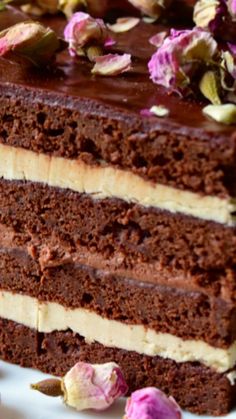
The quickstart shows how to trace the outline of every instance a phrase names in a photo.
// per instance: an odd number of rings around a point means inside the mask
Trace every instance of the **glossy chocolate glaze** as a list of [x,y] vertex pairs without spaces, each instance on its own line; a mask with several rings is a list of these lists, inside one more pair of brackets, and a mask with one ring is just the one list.
[[[235,126],[228,127],[206,118],[202,113],[204,103],[183,99],[175,95],[169,95],[165,89],[153,84],[149,78],[147,67],[147,62],[156,49],[148,43],[149,38],[157,32],[163,30],[163,25],[141,23],[131,31],[115,36],[117,43],[114,50],[120,52],[127,52],[132,54],[133,68],[131,72],[115,77],[103,77],[91,75],[90,71],[92,66],[89,62],[79,59],[72,59],[66,51],[58,55],[57,61],[51,70],[39,70],[0,59],[0,92],[3,96],[7,93],[14,97],[30,95],[35,101],[44,100],[52,104],[61,104],[71,109],[80,109],[84,107],[92,113],[97,112],[115,114],[122,118],[127,118],[132,124],[132,120],[141,120],[140,111],[145,108],[149,108],[153,105],[162,104],[170,110],[170,115],[162,119],[156,117],[142,118],[142,128],[144,132],[152,130],[161,129],[190,136],[201,137],[201,139],[224,141],[236,133]],[[0,30],[23,19],[23,14],[9,10],[0,13]],[[62,33],[65,22],[62,17],[46,17],[43,22]]]

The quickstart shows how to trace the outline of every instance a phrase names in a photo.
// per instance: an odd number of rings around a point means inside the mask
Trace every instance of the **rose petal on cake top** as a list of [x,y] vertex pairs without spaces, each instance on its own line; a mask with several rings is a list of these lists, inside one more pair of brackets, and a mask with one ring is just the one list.
[[96,57],[95,60],[96,63],[92,70],[92,73],[95,74],[105,76],[115,76],[128,71],[130,70],[132,66],[131,55],[129,54],[125,54],[121,55],[117,54],[107,54],[107,55]]
[[181,411],[179,407],[173,398],[168,398],[164,393],[154,387],[150,387],[135,391],[128,400],[126,406],[124,419],[139,419],[143,418],[148,419],[181,419],[182,417]]
[[123,17],[117,19],[116,23],[112,24],[108,24],[108,28],[113,32],[118,33],[126,32],[132,29],[139,24],[140,20],[139,18],[133,17]]
[[159,48],[163,43],[168,34],[166,31],[161,31],[163,32],[160,32],[153,36],[149,39],[149,43],[157,48]]
[[151,79],[155,83],[163,86],[172,91],[177,91],[181,93],[190,85],[191,79],[200,66],[208,64],[214,57],[218,50],[218,45],[210,33],[199,28],[195,28],[191,30],[181,30],[179,31],[172,29],[170,35],[166,38],[161,46],[152,57],[148,65]]
[[71,18],[65,28],[64,33],[65,40],[69,43],[69,51],[72,56],[81,55],[81,51],[85,48],[92,45],[98,45],[104,47],[108,43],[110,43],[110,39],[107,28],[105,24],[102,19],[95,19],[88,14],[81,12],[76,12]]
[[113,404],[115,400],[125,395],[129,390],[119,366],[113,362],[102,364],[90,364],[83,362],[79,362],[69,370],[62,380],[58,379],[50,379],[44,380],[36,384],[31,385],[31,388],[40,392],[48,396],[54,397],[63,396],[65,404],[79,411],[90,409],[99,411],[107,409]]
[[8,28],[0,33],[0,56],[13,60],[16,60],[20,57],[26,59],[36,65],[48,64],[50,61],[61,48],[62,46],[61,42],[53,30],[45,27],[40,23],[31,21],[33,22],[22,22]]

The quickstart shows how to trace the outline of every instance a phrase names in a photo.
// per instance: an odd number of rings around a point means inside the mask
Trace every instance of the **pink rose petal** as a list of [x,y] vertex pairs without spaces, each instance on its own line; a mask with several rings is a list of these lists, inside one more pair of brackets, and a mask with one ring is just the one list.
[[149,41],[150,44],[158,48],[162,45],[164,41],[168,34],[166,31],[165,31],[158,33],[150,38]]
[[115,24],[109,25],[108,26],[110,30],[116,33],[119,33],[126,32],[132,29],[137,25],[139,24],[140,20],[139,18],[133,17],[124,17],[117,19],[117,20]]
[[107,54],[109,55],[100,56],[95,58],[96,63],[92,70],[92,73],[95,74],[105,76],[115,76],[128,71],[131,69],[132,62],[131,61],[131,55],[129,54],[125,54],[121,55],[117,54]]

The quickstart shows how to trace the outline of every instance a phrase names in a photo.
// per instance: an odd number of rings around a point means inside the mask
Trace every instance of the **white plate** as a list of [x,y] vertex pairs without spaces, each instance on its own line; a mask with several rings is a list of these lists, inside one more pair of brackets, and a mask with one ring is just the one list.
[[[100,419],[121,419],[124,413],[124,407],[125,401],[123,400],[118,401],[112,408],[105,412],[99,413],[78,413],[63,405],[60,398],[49,398],[29,389],[29,384],[40,380],[48,376],[31,369],[25,369],[2,362],[0,362],[0,391],[1,395],[0,414],[0,419]],[[184,413],[183,418],[186,419],[199,419],[199,417],[188,413]],[[236,419],[236,411],[227,416],[227,419]],[[203,419],[207,419],[206,416],[200,418]]]

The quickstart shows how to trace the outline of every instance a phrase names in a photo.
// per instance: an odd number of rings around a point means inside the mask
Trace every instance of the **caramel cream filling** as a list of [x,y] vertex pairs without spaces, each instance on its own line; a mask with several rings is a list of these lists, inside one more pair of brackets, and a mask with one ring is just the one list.
[[137,203],[146,207],[154,207],[174,213],[180,213],[200,218],[230,225],[234,224],[235,220],[233,213],[236,209],[236,200],[221,199],[213,196],[201,196],[193,192],[179,190],[168,186],[152,183],[128,171],[125,171],[108,166],[91,166],[79,160],[73,160],[40,154],[20,148],[16,148],[0,144],[0,177],[9,180],[23,180],[43,183],[53,187],[67,188],[80,193],[84,193],[92,195],[94,199],[113,198],[118,198],[130,202]]
[[159,333],[149,328],[139,325],[129,325],[118,321],[110,320],[102,317],[91,311],[82,308],[74,309],[68,309],[59,304],[51,302],[40,302],[36,298],[4,291],[0,291],[0,317],[11,320],[44,333],[50,333],[54,331],[63,331],[69,329],[83,336],[88,343],[97,342],[107,347],[113,347],[129,351],[133,351],[150,356],[158,356],[171,359],[177,362],[200,362],[220,373],[225,372],[233,368],[236,363],[236,342],[227,349],[214,348],[203,341],[188,340],[184,340],[176,336],[166,333]]

